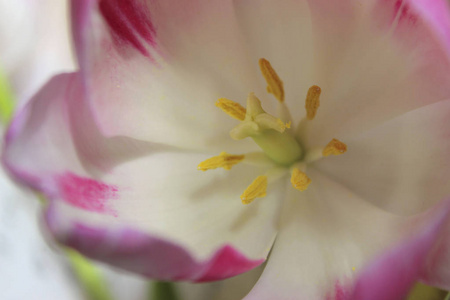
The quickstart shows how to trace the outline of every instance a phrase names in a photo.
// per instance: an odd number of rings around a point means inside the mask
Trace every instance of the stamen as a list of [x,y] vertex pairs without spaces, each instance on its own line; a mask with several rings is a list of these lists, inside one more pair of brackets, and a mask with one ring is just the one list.
[[305,191],[308,187],[311,182],[311,179],[303,172],[299,169],[298,168],[294,168],[292,171],[291,178],[291,182],[293,187],[300,191]]
[[290,129],[291,127],[292,122],[290,121],[286,123],[285,126],[286,128]]
[[340,141],[336,139],[332,139],[324,149],[323,148],[322,155],[325,157],[331,155],[339,155],[344,153],[347,151],[347,147],[346,144],[345,144]]
[[242,161],[245,157],[245,155],[232,155],[225,152],[221,152],[219,156],[216,156],[208,159],[200,163],[197,168],[198,170],[205,171],[222,167],[226,170],[230,170],[235,164],[237,164]]
[[250,204],[255,198],[260,197],[265,197],[268,183],[267,176],[263,175],[261,175],[256,178],[247,188],[241,196],[240,198],[241,198],[243,204]]
[[320,105],[320,100],[321,88],[315,85],[314,85],[309,88],[306,98],[305,105],[305,106],[307,113],[307,119],[309,120],[313,120]]
[[259,65],[262,73],[268,85],[267,88],[267,92],[273,94],[279,102],[284,102],[284,90],[283,83],[275,71],[272,67],[269,61],[263,58],[262,57],[259,61]]
[[216,103],[215,103],[217,107],[221,108],[222,110],[230,116],[238,120],[243,121],[245,118],[246,113],[246,109],[238,103],[228,99],[224,98],[219,98],[221,99],[218,99]]

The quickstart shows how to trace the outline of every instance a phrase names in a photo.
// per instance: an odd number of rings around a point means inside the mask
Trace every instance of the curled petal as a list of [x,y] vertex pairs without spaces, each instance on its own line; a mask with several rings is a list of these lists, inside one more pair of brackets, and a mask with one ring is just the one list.
[[54,236],[61,242],[76,249],[88,257],[99,260],[132,272],[138,273],[150,278],[156,278],[162,280],[186,280],[198,282],[203,282],[227,278],[247,271],[261,264],[265,259],[249,259],[230,245],[226,245],[219,248],[207,259],[197,260],[184,248],[166,239],[129,228],[97,228],[77,223],[70,230],[62,234],[56,223],[53,223],[51,213],[47,213],[47,225]]

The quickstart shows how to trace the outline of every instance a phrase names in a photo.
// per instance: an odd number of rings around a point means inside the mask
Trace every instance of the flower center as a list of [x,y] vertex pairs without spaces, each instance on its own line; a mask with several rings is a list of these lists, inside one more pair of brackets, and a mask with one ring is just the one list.
[[[266,196],[266,191],[269,184],[284,174],[287,169],[291,172],[291,182],[293,187],[300,191],[306,190],[312,181],[305,173],[307,164],[329,155],[339,155],[345,153],[347,149],[345,144],[336,139],[332,139],[326,147],[319,147],[305,152],[300,143],[293,134],[291,129],[291,119],[289,111],[284,101],[285,96],[283,83],[267,59],[262,58],[259,62],[260,69],[267,83],[267,91],[275,96],[278,101],[280,116],[276,117],[268,113],[262,108],[261,102],[252,92],[248,95],[246,108],[231,100],[224,98],[219,98],[215,105],[230,116],[241,122],[230,131],[231,138],[239,140],[249,137],[262,149],[265,155],[261,156],[254,153],[246,155],[233,155],[223,152],[218,156],[213,157],[202,162],[198,165],[198,169],[204,171],[219,168],[229,170],[236,164],[241,162],[256,163],[267,163],[268,160],[272,162],[272,167],[266,174],[258,176],[245,190],[241,196],[243,204],[249,204],[256,198]],[[315,85],[309,88],[305,102],[306,116],[298,126],[304,126],[306,122],[313,120],[320,105],[321,88]]]
[[[240,106],[238,110],[242,113],[239,117],[240,122],[235,128],[231,130],[230,135],[234,140],[239,140],[250,137],[258,144],[268,157],[278,164],[288,166],[302,158],[302,150],[300,145],[292,134],[288,133],[286,129],[291,125],[285,124],[282,120],[267,113],[262,108],[260,100],[251,92],[247,100],[247,110]],[[215,104],[230,115],[234,116],[234,110],[239,104],[227,99],[222,98]]]

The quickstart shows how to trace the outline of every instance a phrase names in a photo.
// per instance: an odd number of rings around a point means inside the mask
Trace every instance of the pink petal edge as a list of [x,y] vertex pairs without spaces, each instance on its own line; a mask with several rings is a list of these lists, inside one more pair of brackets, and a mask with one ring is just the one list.
[[162,280],[187,280],[197,282],[205,282],[223,279],[237,275],[250,270],[262,264],[265,260],[261,259],[251,260],[229,245],[222,246],[208,259],[201,261],[196,260],[187,250],[173,242],[143,232],[138,230],[125,227],[106,229],[76,222],[68,232],[62,234],[56,220],[54,206],[51,201],[45,213],[45,222],[49,230],[58,241],[81,252],[88,257],[114,265],[129,271],[138,273],[150,278]]
[[443,232],[449,224],[450,210],[450,201],[447,200],[442,203],[433,209],[434,214],[426,214],[432,216],[434,221],[429,225],[414,236],[403,243],[395,247],[376,259],[367,267],[363,271],[359,276],[354,287],[351,300],[394,300],[403,299],[416,281],[422,278],[426,266],[426,262],[432,252],[438,245]]

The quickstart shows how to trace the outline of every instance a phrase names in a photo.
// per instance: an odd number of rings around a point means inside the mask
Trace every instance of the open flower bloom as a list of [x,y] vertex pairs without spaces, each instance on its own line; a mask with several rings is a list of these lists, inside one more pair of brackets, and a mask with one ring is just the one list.
[[450,204],[440,201],[450,194],[450,166],[448,155],[450,148],[450,18],[444,0],[306,1],[205,1],[73,0],[72,5],[73,29],[80,72],[53,78],[16,117],[7,134],[3,161],[15,178],[45,194],[49,201],[44,220],[55,238],[89,256],[149,277],[170,280],[210,281],[236,275],[260,265],[272,251],[261,279],[245,299],[399,299],[416,279],[450,289],[450,254],[447,222]]

